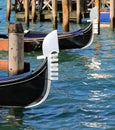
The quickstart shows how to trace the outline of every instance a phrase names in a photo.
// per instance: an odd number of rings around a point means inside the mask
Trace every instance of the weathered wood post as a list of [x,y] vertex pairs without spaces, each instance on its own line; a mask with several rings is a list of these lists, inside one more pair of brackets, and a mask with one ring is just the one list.
[[115,0],[110,0],[110,25],[111,29],[115,28]]
[[55,29],[57,29],[57,0],[52,0],[52,15],[53,27]]
[[25,10],[25,1],[27,0],[23,0],[23,6]]
[[8,22],[10,20],[11,8],[11,0],[7,0],[7,7],[6,18]]
[[86,17],[87,7],[87,1],[86,0],[82,0],[81,3],[81,18],[85,18]]
[[95,0],[95,5],[98,9],[98,36],[100,33],[100,6],[101,0]]
[[32,22],[35,22],[36,10],[36,0],[32,0]]
[[24,33],[23,28],[21,23],[14,23],[10,24],[8,29],[9,37],[8,36],[9,40],[9,64],[8,62],[9,75],[16,75],[22,73],[23,73],[24,69]]
[[25,12],[25,22],[27,25],[28,27],[29,25],[29,0],[24,0],[24,4]]
[[72,11],[72,0],[70,0],[69,7],[70,14]]
[[69,0],[62,0],[62,7],[63,21],[63,32],[68,32],[69,30]]
[[81,22],[81,0],[76,0],[76,9],[77,13],[76,11],[77,17],[77,24],[80,24]]

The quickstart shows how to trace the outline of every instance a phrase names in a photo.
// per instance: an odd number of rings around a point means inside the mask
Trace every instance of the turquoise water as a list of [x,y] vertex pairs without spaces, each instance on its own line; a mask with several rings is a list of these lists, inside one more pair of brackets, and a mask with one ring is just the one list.
[[[102,27],[100,36],[95,36],[94,41],[91,46],[85,49],[81,50],[65,50],[60,52],[59,57],[59,81],[53,81],[52,84],[50,93],[46,101],[39,106],[29,109],[8,109],[0,108],[0,130],[115,130],[115,32],[110,30],[111,29],[107,27]],[[0,11],[0,27],[1,33],[7,33],[7,24],[5,20],[5,8]],[[35,68],[38,64],[36,60],[37,52],[34,52],[30,54],[25,54],[25,60],[31,61],[31,69]],[[52,27],[50,22],[43,23],[38,23],[37,25],[31,26],[32,29],[49,31]],[[0,53],[0,58],[3,57],[7,58],[6,53]],[[0,2],[0,8],[5,7],[5,3]],[[72,23],[71,29],[80,28],[74,24],[74,27]],[[59,28],[62,26],[60,24]],[[12,17],[12,21],[14,20]]]

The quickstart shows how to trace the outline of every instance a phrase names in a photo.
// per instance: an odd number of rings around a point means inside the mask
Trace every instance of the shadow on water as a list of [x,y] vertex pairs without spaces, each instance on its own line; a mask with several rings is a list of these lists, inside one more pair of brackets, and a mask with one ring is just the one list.
[[15,108],[7,109],[1,108],[0,111],[0,129],[3,130],[15,130],[13,129],[18,130],[19,127],[22,126],[23,122],[23,115],[24,117],[23,110],[25,109],[13,109]]

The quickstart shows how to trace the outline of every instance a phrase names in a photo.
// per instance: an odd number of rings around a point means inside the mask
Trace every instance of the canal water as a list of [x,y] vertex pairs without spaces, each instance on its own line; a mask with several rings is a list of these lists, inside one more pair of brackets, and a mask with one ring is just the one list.
[[[59,81],[53,81],[51,86],[51,90],[49,95],[46,101],[39,106],[29,109],[12,109],[0,108],[0,130],[115,130],[115,31],[111,31],[109,27],[102,27],[101,31],[99,36],[95,36],[94,41],[90,47],[81,50],[77,49],[65,50],[60,52],[59,57]],[[0,3],[0,33],[7,33],[7,25],[5,17],[6,12],[6,3],[1,0]],[[40,23],[34,25],[30,25],[30,28],[41,31],[48,31],[52,30],[52,26],[50,22],[46,22]],[[31,62],[31,69],[33,69],[40,63],[36,60],[37,52],[30,53],[26,53],[24,59]],[[0,52],[0,58],[7,58],[7,53],[3,52]],[[73,30],[80,27],[79,26],[71,23],[71,30]],[[5,75],[6,72],[1,72],[0,70],[0,75]],[[58,29],[61,30],[61,24]],[[14,17],[10,20],[14,21]]]

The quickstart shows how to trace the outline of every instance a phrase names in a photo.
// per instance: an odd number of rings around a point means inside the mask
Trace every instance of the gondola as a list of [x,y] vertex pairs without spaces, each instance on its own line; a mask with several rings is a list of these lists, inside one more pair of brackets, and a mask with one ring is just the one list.
[[[94,34],[97,33],[98,28],[97,27],[97,22],[98,14],[97,7],[95,7],[91,9],[90,14],[90,23],[86,28],[80,29],[76,31],[70,32],[66,32],[58,33],[59,47],[60,51],[62,49],[75,49],[79,48],[79,49],[83,48],[82,49],[87,47],[90,46],[93,41],[94,37]],[[41,44],[44,38],[47,34],[48,33],[44,33],[33,31],[27,31],[25,34],[25,42],[36,42],[38,43],[38,47],[37,49],[41,48]]]
[[[59,48],[60,50],[65,49],[70,49],[83,48],[87,46],[87,47],[92,43],[93,39],[93,24],[91,23],[90,22],[89,26],[84,29],[82,29],[72,32],[68,32],[58,33],[59,44]],[[30,42],[32,43],[33,41],[33,47],[32,45],[33,50],[36,50],[41,49],[42,43],[42,42],[44,38],[47,34],[47,33],[38,32],[34,31],[29,31],[29,32],[25,34],[25,42]]]
[[[93,28],[93,23],[91,22],[85,29],[81,29],[73,32],[68,32],[58,33],[59,47],[60,50],[67,49],[75,49],[79,48],[79,49],[88,47],[93,41],[94,37]],[[24,34],[24,43],[25,45],[30,44],[33,51],[37,51],[42,49],[42,43],[45,37],[48,33],[33,31],[29,31]],[[8,36],[3,34],[0,34],[0,40],[4,40],[2,39],[6,40],[4,41],[8,40]]]
[[[43,50],[43,54],[42,58],[41,56],[36,57],[39,59],[44,58],[43,63],[34,70],[32,71],[21,74],[14,76],[9,76],[4,78],[0,78],[0,107],[17,108],[27,108],[35,106],[41,104],[47,97],[49,93],[50,89],[51,80],[56,80],[58,75],[58,63],[56,63],[58,60],[58,56],[59,50],[58,43],[57,32],[56,30],[52,32],[45,37],[42,46]],[[53,44],[51,47],[50,44]]]
[[[78,49],[76,48],[82,49],[87,47],[90,46],[93,41],[94,37],[94,34],[96,34],[98,29],[97,27],[97,23],[98,15],[97,7],[95,7],[91,9],[90,14],[90,20],[88,20],[90,23],[86,28],[80,29],[76,31],[72,32],[66,32],[58,33],[59,47],[60,51],[62,49]],[[42,47],[41,46],[41,43],[46,35],[48,34],[46,33],[39,32],[33,31],[27,31],[25,34],[25,42],[31,42],[29,41],[33,42],[33,41],[37,42],[39,47],[38,48]]]
[[[95,25],[95,18],[97,18],[97,13],[94,13],[98,11],[97,10],[96,8],[93,8],[90,13],[91,15],[90,19],[90,23],[87,28],[77,30],[77,31],[70,32],[66,32],[58,33],[59,47],[60,51],[62,49],[75,49],[79,48],[79,49],[88,47],[93,41],[95,32],[94,27],[96,30]],[[33,31],[27,30],[26,32],[25,30],[24,40],[25,44],[31,43],[31,47],[33,51],[40,50],[41,50],[42,46],[42,41],[43,43],[44,38],[47,34],[48,33]],[[2,35],[1,33],[0,38],[3,39],[3,38],[6,39],[9,38],[5,35]]]

